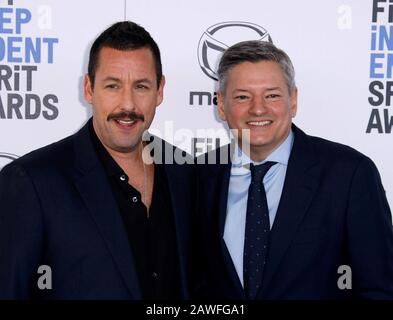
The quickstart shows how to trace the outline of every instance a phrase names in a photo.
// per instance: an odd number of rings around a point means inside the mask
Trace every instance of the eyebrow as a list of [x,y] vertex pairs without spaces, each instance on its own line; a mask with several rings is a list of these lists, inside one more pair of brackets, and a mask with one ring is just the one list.
[[[121,79],[116,77],[109,76],[105,78],[104,77],[103,82],[113,81],[116,82],[121,82]],[[151,84],[153,82],[147,78],[143,78],[141,79],[140,79],[134,82],[137,84],[143,83],[147,83]]]
[[104,78],[103,81],[105,82],[109,81],[120,82],[120,79],[118,78],[109,76],[109,77]]
[[269,88],[265,89],[268,91],[281,90],[283,89],[280,87],[271,87],[273,88]]
[[134,82],[137,84],[144,83],[149,83],[149,84],[153,83],[150,79],[146,78],[142,78],[144,79],[140,79]]
[[[267,91],[282,90],[282,88],[280,87],[274,87],[270,88],[266,88],[266,92]],[[232,92],[249,92],[249,90],[248,89],[244,89],[238,88],[240,89],[236,89]]]
[[250,90],[242,89],[236,89],[232,92],[247,92]]

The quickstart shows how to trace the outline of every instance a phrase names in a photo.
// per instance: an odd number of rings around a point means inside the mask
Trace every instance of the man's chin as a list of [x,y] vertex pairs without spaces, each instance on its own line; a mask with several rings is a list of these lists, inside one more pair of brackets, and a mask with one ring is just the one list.
[[120,153],[129,153],[134,151],[138,149],[141,145],[141,140],[137,141],[131,141],[128,143],[114,144],[112,147],[113,150]]
[[247,146],[250,148],[263,148],[267,146],[270,142],[269,139],[258,137],[260,138],[254,138],[252,137],[251,139],[243,138],[241,142],[240,140],[239,143],[241,143],[242,147],[246,147]]

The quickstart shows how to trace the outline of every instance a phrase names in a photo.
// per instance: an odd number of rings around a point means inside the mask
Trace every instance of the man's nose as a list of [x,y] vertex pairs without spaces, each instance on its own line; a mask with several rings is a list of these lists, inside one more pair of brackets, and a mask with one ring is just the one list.
[[264,98],[265,97],[253,97],[250,104],[249,111],[248,109],[249,114],[259,116],[263,115],[266,111],[267,110],[266,106],[266,102]]
[[126,111],[131,111],[135,110],[136,106],[135,105],[134,95],[131,89],[127,88],[123,88],[121,95],[121,99],[120,104],[121,109],[125,110]]

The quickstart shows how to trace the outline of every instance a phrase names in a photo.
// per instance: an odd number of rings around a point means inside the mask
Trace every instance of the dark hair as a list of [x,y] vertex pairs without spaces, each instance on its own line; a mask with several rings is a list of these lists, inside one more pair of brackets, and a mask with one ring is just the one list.
[[162,66],[161,62],[160,51],[157,44],[147,31],[139,25],[130,21],[122,21],[114,24],[100,34],[94,42],[90,50],[88,69],[88,74],[92,87],[94,87],[95,74],[98,66],[100,50],[105,47],[123,51],[130,50],[134,50],[142,48],[149,48],[152,52],[155,64],[157,79],[157,87],[160,84],[162,76]]
[[289,56],[282,50],[278,48],[272,43],[258,40],[254,40],[252,41],[246,41],[238,43],[230,47],[226,50],[221,58],[218,69],[219,86],[221,91],[225,93],[227,83],[228,73],[232,68],[241,63],[246,62],[272,61],[279,64],[283,72],[289,92],[290,94],[295,87],[295,71]]

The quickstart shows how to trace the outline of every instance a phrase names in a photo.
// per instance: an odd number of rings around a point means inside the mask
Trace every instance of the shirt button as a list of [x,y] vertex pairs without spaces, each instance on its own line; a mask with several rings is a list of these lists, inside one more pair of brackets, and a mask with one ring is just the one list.
[[138,200],[139,199],[135,196],[133,197],[132,198],[132,202],[136,203]]
[[153,271],[152,276],[154,279],[158,279],[158,273],[154,272]]
[[126,176],[125,175],[121,175],[120,178],[121,181],[125,181],[126,180]]

